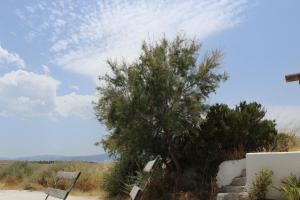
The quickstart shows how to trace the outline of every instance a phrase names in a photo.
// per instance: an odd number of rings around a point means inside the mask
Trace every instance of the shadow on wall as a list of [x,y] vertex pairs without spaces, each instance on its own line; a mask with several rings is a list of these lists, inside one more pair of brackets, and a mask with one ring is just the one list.
[[300,176],[300,152],[267,152],[265,153],[248,153],[246,156],[246,160],[247,180],[246,185],[248,192],[252,185],[252,184],[256,177],[256,174],[263,169],[268,169],[273,171],[272,182],[273,187],[269,187],[266,198],[271,199],[284,199],[279,191],[274,188],[279,188],[281,185],[281,181],[292,174],[298,177]]

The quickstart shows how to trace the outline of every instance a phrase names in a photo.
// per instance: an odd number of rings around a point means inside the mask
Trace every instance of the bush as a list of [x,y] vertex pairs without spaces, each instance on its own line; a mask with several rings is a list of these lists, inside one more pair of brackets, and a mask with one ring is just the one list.
[[287,200],[300,200],[300,179],[297,179],[297,177],[293,175],[290,176],[282,180],[282,186],[278,189]]
[[[170,192],[172,188],[170,186],[174,185],[169,182],[173,180],[168,180],[166,176],[165,170],[161,168],[155,168],[152,172],[151,174],[143,172],[144,171],[137,171],[135,175],[134,176],[130,176],[128,182],[125,186],[126,186],[126,191],[129,195],[129,193],[134,185],[136,185],[140,187],[141,188],[145,188],[145,190],[143,194],[143,200],[150,200],[154,199],[161,200],[167,200],[171,199],[171,194]],[[150,180],[150,182],[147,181]]]
[[102,186],[105,191],[108,192],[109,196],[115,196],[119,194],[126,194],[128,191],[128,187],[127,189],[126,184],[130,184],[132,180],[128,177],[134,176],[136,171],[139,169],[137,162],[127,159],[123,158],[119,158],[114,164],[114,165],[110,170],[105,173],[104,173],[103,177]]
[[22,180],[24,177],[32,175],[34,170],[33,166],[29,163],[28,162],[24,162],[18,161],[20,162],[15,162],[7,166],[3,169],[1,169],[0,174],[0,179],[2,179],[8,177],[14,177],[18,180]]
[[218,153],[225,150],[231,150],[235,149],[242,148],[247,152],[255,151],[259,148],[268,146],[274,143],[277,133],[275,126],[276,125],[274,121],[264,119],[266,112],[263,108],[261,104],[254,102],[252,103],[242,102],[233,109],[224,104],[216,104],[210,107],[206,117],[206,121],[202,125],[205,141],[209,147],[214,147]]
[[232,159],[240,159],[244,157],[247,152],[256,151],[260,148],[275,144],[273,143],[277,135],[277,132],[275,128],[275,121],[264,119],[266,112],[261,105],[255,102],[251,103],[242,102],[234,108],[229,108],[229,106],[224,104],[216,104],[211,106],[208,110],[205,121],[201,125],[201,129],[190,136],[191,138],[185,143],[185,147],[182,153],[185,160],[185,165],[196,169],[198,173],[198,180],[199,186],[211,183],[211,177],[215,177],[219,164],[225,160]]
[[253,183],[252,187],[249,192],[249,199],[252,200],[263,200],[266,198],[266,194],[268,190],[268,188],[272,183],[272,177],[273,173],[272,171],[267,169],[262,169],[257,175],[256,173],[256,178],[254,182]]

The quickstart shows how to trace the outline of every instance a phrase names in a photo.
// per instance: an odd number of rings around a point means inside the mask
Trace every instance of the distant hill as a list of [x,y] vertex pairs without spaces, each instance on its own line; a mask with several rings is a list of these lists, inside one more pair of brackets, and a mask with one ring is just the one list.
[[31,161],[68,161],[77,160],[81,161],[98,162],[105,161],[110,160],[110,159],[107,154],[98,154],[96,155],[91,155],[73,156],[55,155],[43,155],[31,156],[12,158],[0,158],[0,160],[17,160],[26,161],[24,160]]

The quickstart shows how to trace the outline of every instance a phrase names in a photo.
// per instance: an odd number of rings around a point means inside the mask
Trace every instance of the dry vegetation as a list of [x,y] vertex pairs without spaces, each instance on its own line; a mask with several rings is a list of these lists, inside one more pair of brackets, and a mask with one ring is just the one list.
[[294,139],[294,143],[290,146],[289,151],[300,151],[300,137],[295,137]]
[[46,187],[57,185],[55,186],[63,189],[67,186],[67,182],[56,182],[55,177],[56,172],[60,170],[69,171],[74,171],[78,170],[82,172],[81,178],[79,178],[73,191],[73,194],[88,195],[93,195],[104,196],[104,193],[101,188],[101,182],[103,174],[114,164],[111,162],[94,163],[86,162],[75,161],[67,162],[25,162],[15,161],[17,162],[7,161],[0,161],[0,189],[16,189],[35,190],[39,190],[43,191]]

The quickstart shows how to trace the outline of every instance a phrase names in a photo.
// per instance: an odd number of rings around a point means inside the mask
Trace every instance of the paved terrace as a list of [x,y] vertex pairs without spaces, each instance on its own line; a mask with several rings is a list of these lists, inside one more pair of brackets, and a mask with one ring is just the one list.
[[[19,200],[23,199],[32,200],[44,200],[46,196],[45,194],[46,193],[33,191],[34,192],[29,191],[19,190],[0,190],[0,200]],[[69,200],[100,200],[100,198],[98,197],[92,197],[74,196],[70,196],[66,199]],[[54,198],[49,197],[48,200],[56,200],[58,199]]]

